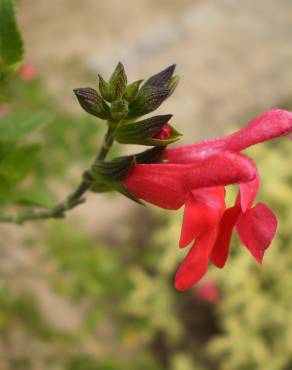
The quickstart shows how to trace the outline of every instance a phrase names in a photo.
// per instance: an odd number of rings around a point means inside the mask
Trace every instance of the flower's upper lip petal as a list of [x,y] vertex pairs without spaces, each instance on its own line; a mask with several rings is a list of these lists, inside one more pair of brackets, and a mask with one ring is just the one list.
[[254,179],[257,173],[256,168],[252,161],[247,156],[233,152],[223,151],[225,152],[217,152],[203,159],[199,162],[195,164],[188,164],[189,169],[185,166],[183,186],[186,191],[198,188],[213,187],[251,181]]
[[258,143],[264,142],[280,136],[289,135],[292,131],[292,113],[288,111],[279,109],[275,109],[263,113],[251,121],[245,126],[233,134],[209,140],[205,140],[194,144],[180,146],[166,149],[163,158],[172,163],[183,163],[195,161],[202,159],[211,150],[220,151],[224,150],[235,151],[240,151]]
[[250,181],[254,179],[256,175],[256,168],[249,158],[241,154],[224,151],[225,152],[215,152],[196,163],[180,164],[171,164],[167,163],[153,164],[137,164],[133,166],[128,177],[124,182],[125,187],[132,193],[139,198],[166,209],[178,209],[184,202],[185,198],[188,193],[195,189],[219,186]]
[[258,116],[247,124],[247,125],[237,132],[229,136],[227,147],[231,150],[235,150],[240,151],[245,149],[253,145],[273,139],[278,137],[287,135],[292,132],[292,113],[288,111],[279,109],[275,109],[263,113]]

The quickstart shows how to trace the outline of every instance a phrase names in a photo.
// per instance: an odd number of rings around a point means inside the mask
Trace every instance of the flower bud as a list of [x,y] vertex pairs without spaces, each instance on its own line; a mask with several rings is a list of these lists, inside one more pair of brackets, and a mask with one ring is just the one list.
[[170,81],[174,72],[176,66],[177,65],[173,64],[160,72],[152,76],[144,83],[143,87],[149,86],[164,87],[162,86],[168,87]]
[[110,102],[111,100],[109,85],[103,78],[101,75],[98,75],[99,79],[99,91],[102,97],[106,100]]
[[110,111],[108,106],[104,100],[98,95],[97,91],[91,88],[78,88],[73,90],[81,106],[86,112],[102,119],[108,119],[110,116]]
[[139,80],[132,83],[127,86],[123,96],[123,98],[129,102],[133,101],[136,97],[138,93],[140,85],[141,84],[143,80]]
[[124,124],[118,127],[117,128],[114,136],[116,141],[125,144],[136,144],[154,146],[165,146],[178,140],[181,134],[168,124],[169,119],[173,116],[169,115],[161,115],[153,117],[137,122]]
[[169,86],[170,92],[169,97],[174,92],[178,85],[180,80],[180,77],[176,75],[177,76],[173,76],[170,81]]
[[149,86],[145,86],[140,89],[137,96],[129,105],[129,111],[128,118],[135,118],[149,113],[157,109],[163,102],[163,101],[167,99],[170,93],[169,88],[163,87]]
[[113,101],[122,97],[127,85],[127,77],[123,65],[120,61],[117,66],[110,79],[109,84],[110,95],[111,101]]
[[118,121],[126,117],[128,113],[128,103],[126,100],[120,99],[122,100],[117,100],[113,102],[112,102],[110,110],[111,111],[111,115],[114,120]]
[[165,140],[169,139],[172,133],[172,127],[167,123],[165,123],[159,132],[152,136],[153,138],[161,140]]

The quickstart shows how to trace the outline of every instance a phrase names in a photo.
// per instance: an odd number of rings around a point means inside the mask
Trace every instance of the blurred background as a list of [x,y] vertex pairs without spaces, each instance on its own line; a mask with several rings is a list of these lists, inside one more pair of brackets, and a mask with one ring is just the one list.
[[[259,266],[234,237],[232,244],[232,255],[223,271],[211,267],[208,275],[196,288],[184,293],[176,292],[171,279],[184,254],[178,247],[182,211],[168,212],[150,207],[144,208],[119,195],[88,194],[86,203],[69,213],[65,220],[26,224],[22,226],[0,224],[0,370],[239,370],[292,370],[292,179],[291,175],[292,143],[283,138],[248,151],[258,164],[262,180],[259,198],[273,208],[279,217],[279,232],[267,253],[263,266]],[[45,111],[50,115],[49,123],[35,138],[43,147],[28,178],[18,175],[17,180],[21,189],[35,188],[34,202],[49,205],[62,198],[76,186],[82,172],[91,162],[105,129],[99,122],[82,111],[71,89],[86,86],[97,87],[97,73],[108,78],[119,60],[124,64],[130,81],[148,77],[175,62],[182,81],[175,93],[160,109],[160,113],[174,113],[172,123],[184,136],[185,143],[229,132],[241,126],[257,114],[273,107],[292,108],[292,2],[288,0],[237,0],[126,0],[122,1],[76,0],[18,0],[17,5],[17,19],[24,41],[27,66],[4,87],[12,97],[10,103],[0,103],[0,114],[4,117],[8,112]],[[33,202],[24,197],[16,204]],[[0,199],[1,205],[5,207],[5,199]]]

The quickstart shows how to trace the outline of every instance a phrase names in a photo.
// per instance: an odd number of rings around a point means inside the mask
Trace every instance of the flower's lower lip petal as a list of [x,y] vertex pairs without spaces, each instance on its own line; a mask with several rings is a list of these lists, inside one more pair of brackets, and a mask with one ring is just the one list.
[[198,281],[202,278],[207,271],[208,267],[209,255],[217,235],[217,228],[212,229],[207,231],[197,239],[180,266],[175,276],[175,289],[182,291],[189,289]]
[[190,193],[187,197],[185,207],[182,228],[179,246],[183,249],[185,247],[208,228],[216,227],[225,209],[225,189],[222,187],[215,188],[199,189]]
[[249,209],[244,213],[241,214],[238,220],[236,227],[237,232],[241,241],[247,248],[258,262],[262,263],[263,258],[265,251],[269,246],[276,232],[277,226],[277,219],[275,215],[270,208],[264,204],[260,203],[253,208]]
[[250,181],[251,182],[241,183],[240,186],[240,190],[239,194],[241,207],[243,212],[244,212],[249,208],[251,207],[256,197],[259,185],[259,178],[258,174],[257,174],[254,180]]
[[236,223],[241,211],[240,205],[235,205],[235,206],[227,209],[223,215],[219,227],[218,235],[214,244],[210,258],[211,261],[216,267],[221,268],[225,265],[228,255],[230,243],[231,238],[233,229]]

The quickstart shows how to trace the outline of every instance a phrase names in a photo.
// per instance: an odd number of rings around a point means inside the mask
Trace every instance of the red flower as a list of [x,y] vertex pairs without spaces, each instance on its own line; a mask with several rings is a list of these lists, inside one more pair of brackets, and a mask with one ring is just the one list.
[[[292,113],[282,110],[271,110],[257,117],[242,129],[232,135],[166,150],[164,156],[167,163],[155,164],[140,164],[134,166],[124,184],[128,190],[136,196],[160,207],[167,209],[176,209],[185,204],[184,216],[180,242],[180,247],[184,247],[194,241],[193,245],[178,270],[175,277],[175,285],[178,290],[187,290],[206,273],[209,260],[218,267],[223,267],[227,258],[232,231],[235,226],[241,240],[258,262],[262,262],[264,253],[273,238],[276,231],[277,223],[276,217],[270,209],[264,204],[260,203],[253,207],[253,202],[257,194],[259,179],[255,166],[248,158],[238,152],[250,146],[279,136],[286,135],[292,132]],[[238,183],[240,188],[236,203],[232,208],[225,209],[225,194],[224,185]]]

